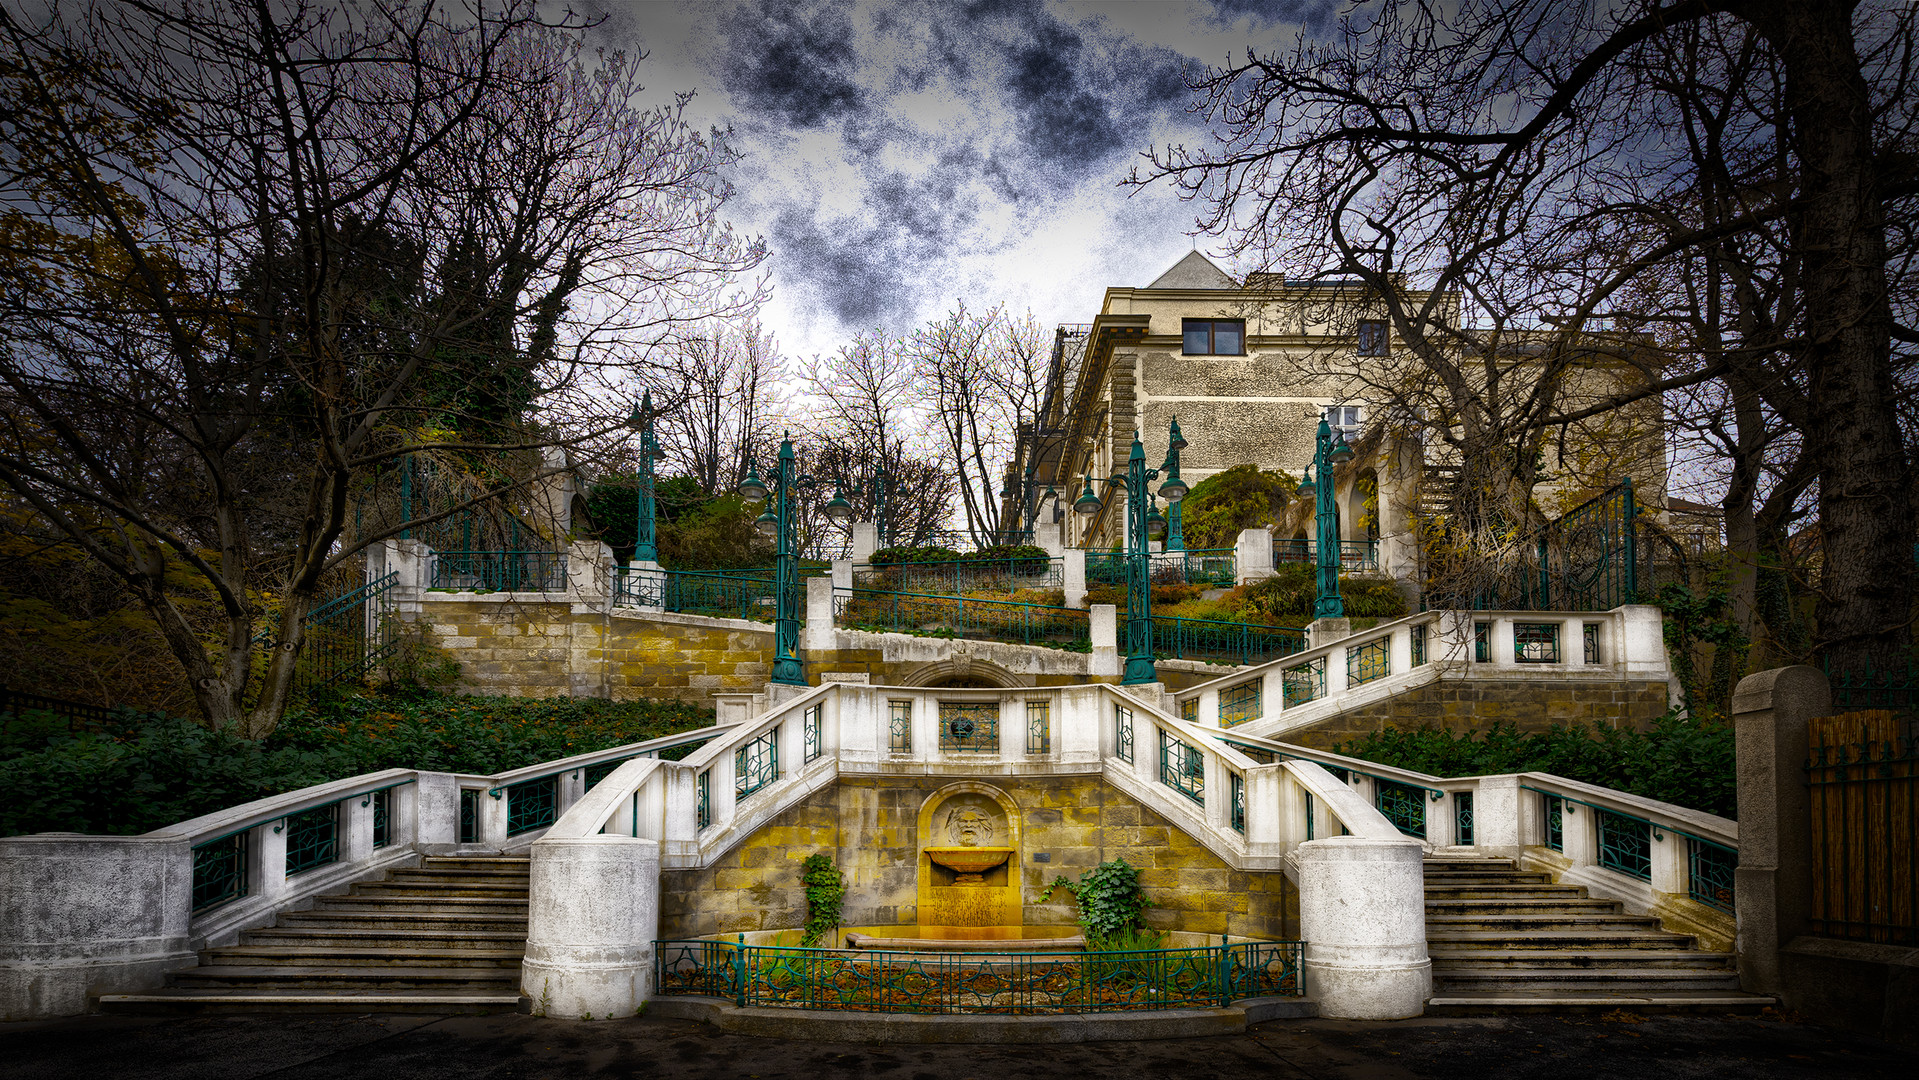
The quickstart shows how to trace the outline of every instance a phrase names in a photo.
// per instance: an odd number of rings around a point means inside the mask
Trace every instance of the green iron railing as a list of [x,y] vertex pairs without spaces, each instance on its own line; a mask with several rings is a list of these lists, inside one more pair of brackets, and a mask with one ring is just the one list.
[[1382,637],[1355,646],[1347,647],[1346,654],[1348,667],[1347,683],[1350,688],[1391,675],[1389,637]]
[[1594,811],[1599,866],[1650,881],[1651,841],[1663,841],[1667,832],[1690,840],[1688,895],[1729,912],[1733,909],[1734,887],[1733,874],[1738,858],[1736,850],[1665,823],[1522,783],[1521,787],[1539,794],[1543,800],[1545,845],[1552,850],[1564,852],[1565,818],[1582,805]]
[[479,843],[481,833],[480,822],[480,799],[483,792],[479,789],[463,788],[460,792],[459,842],[463,844]]
[[1207,585],[1222,588],[1232,588],[1236,581],[1236,550],[1231,548],[1218,549],[1190,549],[1150,553],[1150,579],[1153,584]]
[[1689,850],[1689,883],[1688,894],[1691,899],[1728,912],[1733,911],[1733,899],[1735,894],[1734,875],[1737,864],[1737,851],[1724,846],[1695,838],[1688,838]]
[[1559,663],[1561,659],[1560,652],[1560,625],[1555,623],[1514,622],[1513,626],[1514,656],[1515,663]]
[[983,639],[1080,651],[1090,650],[1090,616],[1085,610],[1024,603],[910,593],[854,589],[834,592],[834,624],[842,628],[938,637]]
[[1205,787],[1203,757],[1197,749],[1160,728],[1159,732],[1160,754],[1160,781],[1200,805],[1205,803]]
[[909,700],[894,699],[889,701],[889,751],[893,753],[910,753],[912,746],[912,720],[913,702]]
[[1240,773],[1230,773],[1230,814],[1229,823],[1234,830],[1244,834],[1246,829],[1245,820],[1245,785],[1244,778]]
[[[1341,573],[1377,571],[1379,564],[1379,543],[1375,540],[1344,540],[1339,543]],[[1309,538],[1275,539],[1272,548],[1274,564],[1297,563],[1314,564],[1317,560],[1317,540]]]
[[803,735],[803,763],[808,764],[818,759],[822,752],[822,733],[821,729],[823,707],[819,704],[815,704],[804,710],[802,723]]
[[1115,704],[1115,752],[1119,759],[1129,764],[1135,763],[1134,731],[1134,717],[1132,711],[1124,706]]
[[507,834],[511,836],[551,826],[558,816],[558,775],[552,775],[529,779],[500,789],[492,789],[489,794],[498,799],[503,793],[507,801]]
[[111,719],[113,711],[110,707],[95,706],[14,690],[0,685],[0,732],[6,731],[13,721],[30,713],[44,713],[66,720],[69,730],[103,723]]
[[1563,798],[1542,792],[1545,806],[1545,846],[1554,851],[1564,853],[1564,819],[1566,807]]
[[1239,999],[1303,995],[1302,942],[1225,942],[1218,946],[1105,952],[922,952],[815,949],[696,939],[654,941],[656,992],[663,996],[705,996],[729,999],[738,1007],[794,1008],[883,1013],[1024,1015],[1224,1007]]
[[1030,755],[1044,755],[1050,753],[1051,745],[1050,702],[1045,700],[1030,700],[1026,704],[1027,720],[1026,752]]
[[1155,658],[1197,660],[1208,663],[1244,666],[1262,663],[1303,651],[1306,646],[1306,631],[1301,628],[1160,616],[1151,618],[1152,648]]
[[1263,712],[1262,705],[1263,678],[1256,678],[1246,682],[1222,689],[1219,694],[1218,718],[1220,727],[1227,728],[1260,718]]
[[960,702],[940,701],[938,706],[939,743],[941,750],[997,753],[999,746],[999,702]]
[[1124,585],[1129,584],[1128,555],[1123,552],[1089,552],[1085,554],[1086,568],[1085,572],[1087,584]]
[[431,563],[429,588],[473,592],[521,591],[537,592],[562,592],[568,587],[566,554],[562,552],[536,551],[434,551]]
[[194,846],[191,895],[192,914],[197,915],[247,895],[249,890],[249,864],[248,847],[250,830],[244,830]]
[[697,798],[696,817],[697,827],[702,830],[712,824],[711,799],[711,778],[709,769],[701,772],[696,779],[696,790]]
[[392,841],[391,820],[390,790],[383,789],[371,793],[362,806],[371,808],[372,814],[373,848],[378,849],[390,846]]
[[[623,568],[616,571],[614,586],[616,605],[653,607],[670,612],[765,622],[775,621],[777,609],[777,586],[774,580],[751,572],[663,571],[629,571]],[[788,593],[794,611],[804,610],[804,584],[795,584]]]
[[[1828,660],[1823,666],[1829,681],[1832,704],[1843,710],[1886,710],[1911,718],[1919,715],[1919,668],[1909,664],[1903,672],[1893,670],[1881,671],[1870,665],[1858,671],[1833,672]],[[1908,731],[1908,738],[1919,737],[1919,731]]]
[[286,839],[285,874],[290,876],[333,863],[338,859],[338,803],[333,803],[288,815],[275,830],[283,830]]
[[742,800],[781,778],[778,750],[778,727],[776,726],[735,751],[735,800]]
[[1651,879],[1651,839],[1649,827],[1644,821],[1603,809],[1596,809],[1599,866],[1645,880]]
[[1468,847],[1474,844],[1474,803],[1473,792],[1453,792],[1455,824],[1455,843]]
[[1422,840],[1426,838],[1426,790],[1374,776],[1375,805],[1382,815],[1402,833]]
[[1306,662],[1283,669],[1282,674],[1283,708],[1291,708],[1326,696],[1326,657],[1322,655]]
[[989,559],[970,559],[925,563],[898,563],[874,565],[860,572],[860,586],[869,590],[956,596],[980,592],[1008,593],[1025,589],[1057,589],[1064,583],[1061,559],[1038,557],[1009,557]]

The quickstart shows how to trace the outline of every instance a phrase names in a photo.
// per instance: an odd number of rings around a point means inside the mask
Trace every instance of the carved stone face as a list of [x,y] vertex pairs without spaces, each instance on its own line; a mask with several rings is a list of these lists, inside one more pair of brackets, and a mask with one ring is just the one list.
[[988,814],[978,807],[962,806],[950,811],[947,821],[947,831],[952,842],[963,847],[975,847],[989,842],[993,839],[994,825]]

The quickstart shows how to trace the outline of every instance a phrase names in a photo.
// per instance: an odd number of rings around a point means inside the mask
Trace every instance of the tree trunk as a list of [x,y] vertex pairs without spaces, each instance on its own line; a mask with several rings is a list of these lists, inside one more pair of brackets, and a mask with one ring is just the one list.
[[1904,671],[1909,658],[1913,565],[1908,466],[1897,421],[1891,359],[1884,214],[1874,160],[1869,95],[1853,40],[1850,3],[1834,0],[1786,0],[1752,5],[1750,18],[1781,56],[1786,72],[1786,95],[1801,172],[1802,210],[1792,220],[1793,245],[1803,257],[1805,354],[1814,418],[1805,435],[1818,470],[1821,564],[1816,615],[1822,649],[1834,671]]

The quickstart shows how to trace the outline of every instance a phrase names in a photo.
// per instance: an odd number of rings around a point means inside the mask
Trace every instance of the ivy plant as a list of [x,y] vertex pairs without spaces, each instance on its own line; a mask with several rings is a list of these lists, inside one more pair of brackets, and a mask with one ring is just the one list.
[[1141,917],[1145,909],[1155,905],[1145,895],[1138,879],[1138,870],[1122,859],[1102,863],[1082,875],[1077,883],[1060,876],[1039,896],[1038,903],[1049,902],[1056,889],[1063,889],[1073,895],[1077,903],[1079,924],[1089,945],[1098,948],[1100,943],[1120,938],[1136,937],[1143,926]]
[[840,925],[845,887],[842,875],[831,858],[824,854],[817,853],[804,858],[802,865],[802,879],[807,905],[807,916],[803,926],[801,946],[814,948],[831,931]]

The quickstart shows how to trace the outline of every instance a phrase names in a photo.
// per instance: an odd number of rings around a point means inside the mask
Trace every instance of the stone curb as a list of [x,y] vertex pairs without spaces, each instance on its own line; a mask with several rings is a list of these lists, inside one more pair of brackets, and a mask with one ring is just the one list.
[[1193,1038],[1241,1033],[1250,1024],[1279,1019],[1317,1017],[1317,1003],[1307,998],[1274,997],[1241,1000],[1226,1008],[1029,1016],[879,1014],[827,1010],[739,1007],[719,997],[652,998],[645,1005],[645,1015],[703,1022],[730,1033],[761,1037],[821,1041],[917,1044],[1052,1043]]

